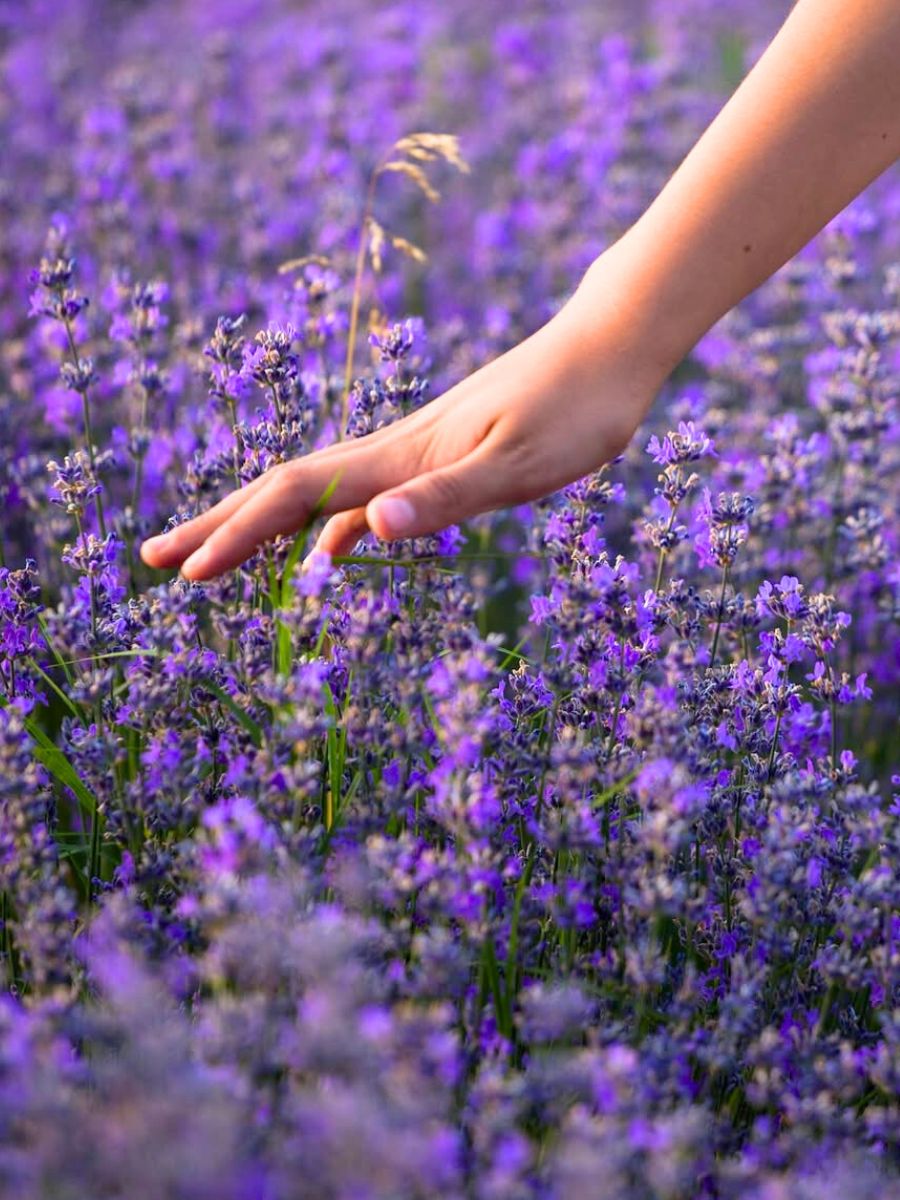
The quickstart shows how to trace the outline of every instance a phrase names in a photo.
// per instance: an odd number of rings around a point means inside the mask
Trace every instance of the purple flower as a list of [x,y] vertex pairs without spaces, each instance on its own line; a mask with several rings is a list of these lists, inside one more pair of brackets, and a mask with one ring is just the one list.
[[679,422],[677,431],[669,431],[661,441],[656,435],[651,436],[647,446],[647,452],[657,464],[664,466],[694,462],[705,456],[715,454],[712,440],[701,430],[697,429],[693,421]]

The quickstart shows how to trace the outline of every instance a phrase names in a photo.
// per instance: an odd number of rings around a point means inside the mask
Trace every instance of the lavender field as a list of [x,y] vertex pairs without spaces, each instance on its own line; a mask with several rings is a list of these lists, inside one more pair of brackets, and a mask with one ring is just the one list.
[[720,321],[670,377],[646,423],[617,460],[553,495],[412,540],[365,538],[344,558],[308,553],[323,519],[207,584],[147,568],[138,547],[278,463],[403,418],[541,326],[564,304],[591,262],[638,218],[778,28],[788,0],[464,0],[384,3],[359,0],[34,0],[0,6],[0,486],[0,1198],[15,1200],[877,1200],[900,1195],[900,423],[900,177],[889,170],[766,284]]

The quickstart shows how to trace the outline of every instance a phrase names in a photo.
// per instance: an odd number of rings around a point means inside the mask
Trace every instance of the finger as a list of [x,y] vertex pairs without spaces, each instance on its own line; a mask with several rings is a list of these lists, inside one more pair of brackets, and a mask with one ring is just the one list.
[[410,472],[411,448],[408,442],[398,443],[389,449],[359,446],[347,451],[345,456],[311,457],[286,464],[269,486],[263,488],[213,531],[204,542],[182,565],[182,574],[190,580],[205,580],[237,566],[251,556],[259,546],[277,536],[296,532],[308,521],[327,489],[335,484],[331,495],[322,505],[322,512],[329,514],[364,505],[375,494],[402,481]]
[[499,460],[496,447],[485,440],[456,463],[427,472],[372,498],[364,510],[369,527],[382,540],[418,536],[437,531],[483,511],[518,502],[522,491],[521,481],[512,479]]
[[178,565],[200,545],[215,528],[234,513],[252,496],[271,481],[272,470],[264,473],[248,484],[231,492],[214,506],[198,516],[175,527],[166,533],[146,539],[141,545],[140,554],[143,561],[153,568],[164,569]]
[[327,551],[333,558],[349,554],[368,530],[368,525],[365,515],[365,505],[333,516],[325,524],[312,551]]
[[[273,472],[281,468],[270,469],[242,488],[236,489],[207,511],[165,533],[145,540],[140,549],[141,558],[149,566],[160,570],[179,566],[203,544],[213,531],[229,518],[263,487],[271,482]],[[427,405],[405,418],[361,438],[346,442],[337,442],[310,453],[301,460],[311,465],[345,459],[363,450],[368,451],[376,444],[383,449],[385,442],[407,436],[413,428],[421,430],[433,421],[437,414],[433,405]]]

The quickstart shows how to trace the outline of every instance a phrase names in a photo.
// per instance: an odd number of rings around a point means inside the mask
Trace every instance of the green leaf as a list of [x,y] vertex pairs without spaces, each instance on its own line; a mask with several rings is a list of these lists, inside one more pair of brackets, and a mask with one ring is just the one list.
[[61,666],[69,682],[73,682],[73,678],[65,661],[61,657],[53,645],[50,638],[45,621],[40,613],[38,613],[36,619],[49,651],[58,665]]
[[293,597],[293,578],[296,567],[306,547],[310,529],[321,514],[334,492],[344,471],[339,470],[334,475],[314,505],[296,538],[287,557],[283,574],[280,607],[287,608]]
[[31,664],[33,668],[75,717],[81,717],[81,712],[73,701],[40,666],[33,658]]
[[[338,471],[331,480],[312,509],[303,526],[295,538],[286,559],[279,590],[273,572],[271,578],[271,592],[273,605],[277,603],[277,608],[286,611],[293,601],[294,589],[294,576],[298,563],[306,548],[311,527],[323,510],[334,491],[343,472]],[[282,621],[276,617],[276,660],[279,674],[286,675],[290,672],[292,657],[292,640],[289,627]]]
[[217,685],[206,679],[202,684],[202,688],[209,691],[218,698],[221,703],[227,708],[247,732],[256,747],[261,748],[263,744],[263,736],[262,729],[244,709],[240,707],[230,695]]
[[528,636],[525,634],[513,648],[497,647],[500,651],[505,653],[506,657],[499,665],[499,670],[504,671],[514,658],[526,662],[533,661],[519,652],[521,647],[527,642]]
[[362,780],[362,773],[358,772],[355,776],[340,805],[335,808],[334,818],[330,828],[324,830],[319,847],[319,851],[323,857],[327,857],[329,845],[336,831],[340,826],[340,820],[343,813],[347,810],[357,791]]
[[326,619],[323,624],[317,639],[313,652],[315,657],[319,657],[321,654],[323,643],[330,623],[330,619]]
[[528,848],[528,860],[517,883],[512,911],[505,972],[510,1002],[511,1002],[518,968],[517,958],[518,946],[518,935],[521,905],[525,891],[530,883],[537,855],[533,842]]
[[325,697],[325,710],[333,721],[326,734],[329,781],[335,805],[339,799],[346,753],[347,729],[339,727],[340,714],[329,684],[325,681],[323,685]]
[[278,675],[287,676],[290,672],[293,654],[293,648],[290,628],[281,620],[276,617],[276,656]]
[[739,31],[728,31],[719,36],[719,49],[720,67],[723,84],[730,91],[734,91],[743,79],[746,72],[745,67],[745,39]]
[[83,811],[93,816],[97,810],[97,799],[84,784],[76,770],[63,751],[52,742],[33,718],[26,718],[25,726],[35,742],[34,756],[57,781],[72,791]]
[[508,1003],[509,999],[505,994],[500,977],[492,933],[488,933],[483,946],[483,964],[485,972],[494,1000],[495,1011],[498,1027],[505,1037],[511,1040],[513,1032],[511,1011]]
[[[70,789],[76,797],[83,810],[92,815],[97,811],[97,802],[91,791],[86,787],[74,767],[60,748],[55,745],[34,717],[28,716],[24,719],[25,728],[36,743],[33,755],[57,781]],[[0,697],[0,707],[8,707],[10,702],[4,697]]]
[[639,767],[635,767],[619,780],[593,798],[591,802],[594,807],[600,807],[606,804],[620,791],[637,776],[640,769]]

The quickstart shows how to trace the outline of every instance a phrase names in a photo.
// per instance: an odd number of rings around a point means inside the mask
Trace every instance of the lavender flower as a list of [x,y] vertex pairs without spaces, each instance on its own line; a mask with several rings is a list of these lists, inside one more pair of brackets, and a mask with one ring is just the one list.
[[[656,0],[649,6],[529,5],[527,16],[491,2],[396,7],[258,4],[116,6],[71,0],[62,15],[21,4],[5,18],[0,133],[10,185],[0,181],[0,498],[0,1190],[5,1195],[371,1198],[762,1200],[890,1195],[897,1189],[900,817],[895,751],[900,583],[896,505],[896,180],[884,175],[804,251],[709,331],[666,387],[639,440],[615,461],[545,498],[431,535],[381,546],[368,534],[363,562],[295,561],[303,541],[281,538],[232,573],[199,586],[148,572],[136,551],[147,531],[178,525],[277,463],[402,420],[548,321],[595,255],[638,218],[700,131],[783,14],[775,0]],[[473,172],[442,188],[464,151]],[[366,191],[379,169],[377,223]]]

